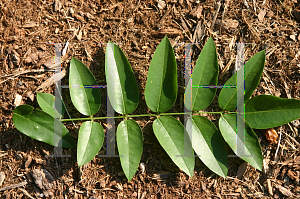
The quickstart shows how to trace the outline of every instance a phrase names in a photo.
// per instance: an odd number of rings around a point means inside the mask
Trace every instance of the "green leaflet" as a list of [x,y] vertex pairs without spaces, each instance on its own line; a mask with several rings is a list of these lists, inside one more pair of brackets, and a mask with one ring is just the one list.
[[[202,88],[198,86],[211,85],[217,85],[218,77],[218,63],[216,49],[212,38],[210,37],[203,48],[199,56],[195,67],[193,71],[192,76],[185,91],[185,105],[188,110],[195,111],[199,111],[204,109],[209,106],[213,99],[215,95],[217,88]],[[194,85],[191,92],[191,82]]]
[[[59,110],[56,110],[54,106],[55,104],[55,97],[53,95],[46,93],[39,93],[38,91],[37,95],[37,99],[38,103],[42,110],[50,115],[54,118],[56,117],[54,116],[58,116],[60,115],[58,111]],[[62,104],[61,108],[62,116],[63,116],[65,112],[65,108],[63,104]]]
[[70,88],[69,89],[70,94],[72,102],[77,110],[84,115],[89,116],[94,114],[97,113],[99,109],[101,104],[101,100],[100,89],[98,88],[85,88],[82,86],[90,86],[97,85],[97,83],[94,76],[86,66],[81,62],[75,58],[73,57],[70,64],[69,81]]
[[[244,100],[245,104],[247,102],[258,85],[260,81],[263,70],[265,63],[265,52],[264,50],[259,52],[249,59],[247,63],[243,66],[244,70],[245,89]],[[238,88],[242,89],[243,84],[241,84],[237,85],[237,74],[241,74],[243,70],[243,69],[241,69],[237,72],[228,80],[227,81],[224,86],[229,86],[236,85],[239,87],[237,88],[222,88],[221,92],[220,93],[218,101],[221,108],[230,111],[235,111],[236,109],[237,97],[237,90]]]
[[[246,161],[255,168],[261,171],[262,171],[263,162],[263,158],[261,149],[258,138],[252,129],[246,121],[245,122],[245,131],[243,136],[241,137],[240,138],[241,134],[236,132],[236,114],[225,114],[220,117],[219,122],[219,128],[223,137],[228,144],[234,152],[238,155],[239,154],[243,154],[239,157]],[[237,146],[237,139],[239,139],[243,144],[244,142],[243,146]],[[253,157],[248,157],[251,156]]]
[[158,46],[154,54],[151,62],[149,68],[146,86],[145,89],[145,98],[147,106],[154,112],[165,112],[171,108],[174,104],[176,100],[177,96],[177,88],[178,90],[177,81],[177,65],[174,52],[169,40],[166,35]]
[[129,181],[130,181],[136,172],[137,168],[138,168],[143,150],[143,135],[142,131],[140,127],[134,120],[130,119],[129,120],[125,120],[121,122],[118,126],[117,131],[117,144],[120,157],[121,164],[124,172],[128,180]]
[[227,154],[224,142],[222,136],[218,130],[212,122],[206,118],[198,115],[196,115],[190,118],[189,117],[187,124],[187,128],[191,127],[190,140],[191,138],[193,148],[198,156],[207,167],[214,172],[219,175],[225,178],[227,174],[228,170],[228,163]]
[[78,166],[81,166],[87,163],[95,157],[101,148],[103,144],[104,138],[104,132],[102,127],[99,123],[91,121],[85,121],[81,126],[79,132],[78,139],[77,154],[77,158]]
[[167,116],[162,116],[154,120],[153,125],[153,129],[154,133],[160,144],[176,165],[187,174],[192,178],[193,175],[195,160],[194,154],[190,140],[186,131],[181,123],[173,117]]
[[[69,133],[65,126],[60,122],[48,114],[41,110],[37,109],[33,112],[33,107],[29,105],[21,105],[16,108],[13,112],[13,122],[15,126],[19,131],[28,136],[36,140],[44,142],[53,146],[60,146],[58,143],[61,142],[61,146],[66,148],[75,147],[76,145],[72,137]],[[61,126],[61,135],[55,134],[54,129],[54,121],[56,120],[55,124]],[[56,128],[60,128],[57,125]]]
[[105,56],[105,65],[107,86],[109,99],[111,104],[115,111],[121,114],[129,114],[133,112],[136,108],[138,104],[139,98],[139,93],[137,85],[133,71],[126,57],[121,49],[116,45],[110,42],[109,42],[106,49]]
[[299,118],[300,118],[300,100],[294,99],[285,99],[269,95],[260,95],[250,99],[245,106],[245,118],[251,127],[255,129],[264,129],[276,127],[290,122]]

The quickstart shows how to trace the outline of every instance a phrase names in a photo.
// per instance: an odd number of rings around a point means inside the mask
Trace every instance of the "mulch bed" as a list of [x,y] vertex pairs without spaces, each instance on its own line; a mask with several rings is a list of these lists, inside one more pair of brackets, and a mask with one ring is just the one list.
[[[278,141],[270,143],[261,131],[256,131],[261,143],[264,156],[264,169],[261,173],[238,158],[229,158],[229,170],[227,179],[216,176],[197,158],[193,179],[189,177],[177,168],[159,144],[152,131],[151,118],[143,117],[136,119],[144,132],[144,150],[139,169],[131,182],[127,181],[117,157],[95,157],[91,162],[79,169],[76,164],[76,149],[64,149],[63,154],[72,155],[67,158],[54,158],[47,156],[54,153],[53,147],[29,138],[15,129],[12,119],[12,112],[18,104],[29,104],[37,108],[36,92],[54,93],[53,70],[54,43],[69,43],[66,53],[62,59],[62,66],[65,72],[62,84],[67,84],[69,63],[72,57],[76,57],[88,66],[101,86],[105,84],[104,55],[106,43],[110,40],[118,44],[127,56],[135,74],[140,92],[140,102],[137,109],[133,114],[142,114],[149,113],[143,94],[146,82],[148,68],[155,49],[164,35],[168,35],[175,51],[178,67],[178,83],[183,87],[184,55],[184,43],[198,43],[193,46],[193,67],[203,46],[209,37],[213,38],[217,48],[220,71],[219,86],[231,76],[235,66],[237,52],[235,43],[245,42],[245,59],[247,60],[262,49],[266,49],[266,64],[262,79],[254,95],[269,94],[284,98],[300,99],[300,45],[300,2],[295,0],[283,1],[262,0],[258,1],[242,0],[236,1],[174,0],[158,1],[148,0],[144,1],[86,0],[53,0],[0,1],[0,148],[0,194],[1,198],[104,198],[284,198],[295,198],[300,197],[299,179],[300,175],[299,130],[300,122],[298,120],[274,129],[278,132]],[[178,98],[171,112],[183,112],[182,100],[185,89],[179,88]],[[68,105],[71,117],[80,117],[71,103],[68,91],[63,89],[63,98]],[[75,139],[78,131],[71,123],[65,123]],[[107,101],[103,100],[102,108],[95,116],[105,116]],[[208,111],[218,109],[216,98]],[[106,90],[102,89],[102,99],[106,99]],[[105,155],[105,143],[99,154]],[[228,148],[229,155],[234,153]]]

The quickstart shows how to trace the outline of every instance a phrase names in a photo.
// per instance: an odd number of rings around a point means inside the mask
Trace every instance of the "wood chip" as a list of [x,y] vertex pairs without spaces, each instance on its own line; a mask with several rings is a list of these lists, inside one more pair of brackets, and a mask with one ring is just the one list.
[[60,0],[55,0],[54,3],[54,11],[57,12],[55,11],[60,11],[60,10],[62,6],[62,4]]
[[77,14],[74,14],[74,16],[77,20],[82,21],[84,21],[84,17],[81,16]]
[[242,178],[248,167],[248,163],[246,162],[244,162],[244,163],[240,165],[236,174],[236,176],[238,179],[242,179]]
[[266,10],[264,9],[262,9],[258,15],[258,17],[259,21],[263,21],[264,17],[266,14]]
[[165,29],[161,29],[157,31],[151,33],[152,36],[165,35],[165,34],[172,35],[181,35],[182,33],[182,31],[178,29],[174,28],[167,28]]
[[[39,86],[35,91],[35,92],[39,92],[37,91],[41,92],[45,90],[47,88],[54,84],[56,78],[54,78],[58,75],[60,75],[56,73],[48,79]],[[61,77],[62,78],[66,75],[66,71],[67,70],[63,69],[61,75],[60,73]]]
[[152,180],[153,179],[159,181],[164,181],[172,176],[173,174],[168,171],[160,171],[160,172],[153,174]]
[[5,177],[5,173],[4,172],[0,172],[0,186],[2,186],[2,184],[4,181]]
[[14,64],[12,65],[18,66],[20,63],[20,55],[14,50],[12,50],[11,53],[11,62]]
[[56,182],[51,174],[45,169],[35,169],[31,171],[31,174],[35,183],[43,192],[46,197],[53,196],[56,188]]
[[36,199],[30,195],[25,189],[19,188],[19,190],[21,190],[25,195],[31,199]]
[[35,22],[29,22],[25,23],[22,27],[25,28],[32,28],[37,26],[39,25]]
[[294,196],[292,192],[284,187],[283,187],[279,185],[274,186],[284,195],[289,197],[293,197]]
[[166,7],[166,2],[162,0],[158,0],[158,3],[157,7],[162,10]]
[[22,96],[18,94],[17,93],[14,101],[14,104],[16,107],[20,105],[22,102]]
[[34,93],[33,95],[32,91],[28,91],[27,90],[26,95],[33,103],[34,99]]
[[28,156],[28,158],[25,163],[25,169],[29,169],[28,168],[30,165],[32,161],[32,157],[30,156]]
[[139,168],[140,168],[142,173],[146,172],[145,171],[145,165],[142,161],[139,166]]
[[273,195],[272,187],[270,179],[267,179],[267,184],[268,192],[272,197]]
[[197,17],[198,20],[201,18],[203,9],[203,6],[199,4],[196,9],[192,10],[192,15],[196,17]]

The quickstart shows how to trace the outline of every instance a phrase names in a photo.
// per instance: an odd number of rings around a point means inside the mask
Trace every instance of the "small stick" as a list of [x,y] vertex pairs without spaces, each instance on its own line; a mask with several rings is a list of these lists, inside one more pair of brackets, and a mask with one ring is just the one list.
[[214,16],[212,24],[210,28],[212,31],[213,28],[218,14],[221,6],[221,4],[219,1],[217,4],[217,9],[215,13],[214,12]]
[[279,149],[281,140],[282,130],[282,125],[280,129],[279,139],[276,151],[274,157],[275,162],[276,160],[276,159]]
[[29,183],[26,181],[24,181],[17,184],[11,185],[6,186],[2,188],[0,188],[0,191],[3,191],[16,188],[23,186]]
[[25,189],[19,188],[19,190],[21,190],[25,195],[31,199],[36,199],[30,195]]

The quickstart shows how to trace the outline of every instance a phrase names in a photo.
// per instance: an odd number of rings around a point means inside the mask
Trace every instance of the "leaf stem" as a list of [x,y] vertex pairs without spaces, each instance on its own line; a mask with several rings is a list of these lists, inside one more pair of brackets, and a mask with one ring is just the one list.
[[160,114],[160,116],[167,115],[187,115],[191,114],[195,115],[204,114],[215,114],[232,113],[237,113],[235,112],[187,112],[183,113],[167,113],[153,114],[149,114],[133,115],[129,115],[127,114],[123,116],[105,117],[95,117],[81,118],[63,119],[60,121],[65,122],[72,121],[89,120],[103,119],[114,118],[121,118],[138,117],[146,117],[153,116],[158,117]]

